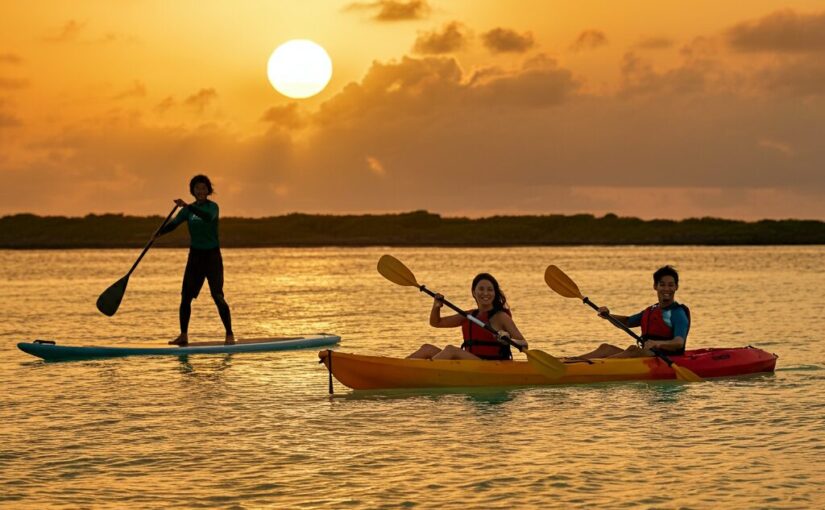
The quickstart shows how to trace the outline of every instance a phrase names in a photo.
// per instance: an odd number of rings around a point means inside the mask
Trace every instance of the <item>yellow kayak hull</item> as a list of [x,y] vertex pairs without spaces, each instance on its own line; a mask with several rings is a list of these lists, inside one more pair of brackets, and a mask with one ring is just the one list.
[[[408,359],[361,355],[324,350],[319,352],[319,357],[338,381],[350,388],[360,390],[408,388],[481,387],[592,383],[620,381],[664,380],[676,378],[672,369],[663,361],[658,358],[599,359],[587,361],[571,359],[565,361],[565,375],[555,379],[548,378],[536,370],[532,364],[526,361],[436,360]],[[686,352],[684,356],[672,356],[673,361],[695,372],[702,377],[726,377],[774,371],[777,356],[752,347],[729,349],[704,349]]]

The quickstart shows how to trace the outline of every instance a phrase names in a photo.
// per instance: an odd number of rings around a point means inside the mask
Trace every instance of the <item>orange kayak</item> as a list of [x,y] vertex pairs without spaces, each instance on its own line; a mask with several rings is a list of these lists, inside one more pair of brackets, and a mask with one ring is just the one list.
[[[352,354],[322,349],[318,356],[335,378],[347,387],[358,390],[413,388],[480,387],[592,383],[615,381],[639,381],[676,379],[675,373],[665,362],[656,357],[638,358],[582,360],[578,359],[564,359],[566,370],[564,375],[556,379],[551,379],[541,374],[528,361],[434,360],[409,359]],[[726,377],[773,372],[779,356],[751,346],[739,348],[712,348],[687,351],[682,356],[671,356],[673,362],[694,372],[702,378]]]

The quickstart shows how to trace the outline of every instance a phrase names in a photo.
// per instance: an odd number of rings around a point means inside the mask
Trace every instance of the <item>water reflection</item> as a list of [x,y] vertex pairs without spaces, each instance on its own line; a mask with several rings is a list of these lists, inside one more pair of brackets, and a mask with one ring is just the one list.
[[209,379],[220,379],[222,376],[222,372],[228,369],[232,366],[232,353],[226,353],[221,356],[213,355],[204,356],[190,355],[185,354],[178,357],[179,365],[179,372],[188,376]]
[[650,383],[636,384],[632,385],[638,389],[639,398],[647,402],[651,405],[660,404],[677,404],[691,384],[673,380],[675,381],[666,381]]
[[440,402],[446,399],[453,399],[460,397],[467,402],[489,406],[497,406],[513,400],[517,389],[511,388],[426,388],[422,389],[363,390],[353,391],[345,393],[336,393],[330,396],[330,400],[357,401],[376,401],[414,399],[424,400],[434,402]]

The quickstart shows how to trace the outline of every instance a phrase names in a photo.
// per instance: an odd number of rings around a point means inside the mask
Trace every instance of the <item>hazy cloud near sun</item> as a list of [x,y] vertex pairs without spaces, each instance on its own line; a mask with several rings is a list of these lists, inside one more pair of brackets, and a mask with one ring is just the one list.
[[147,90],[145,84],[139,80],[135,80],[130,88],[119,93],[114,96],[113,95],[113,99],[118,100],[133,98],[143,98],[147,96]]
[[467,43],[466,27],[458,21],[453,21],[443,26],[441,29],[429,32],[420,32],[417,37],[413,47],[415,53],[427,55],[437,55],[451,53],[464,48]]
[[589,29],[581,32],[575,41],[570,45],[570,49],[575,52],[594,49],[606,45],[608,42],[606,35],[603,31],[593,29]]
[[634,45],[635,48],[642,49],[656,50],[659,49],[665,49],[673,47],[675,43],[672,39],[665,37],[648,37],[641,40]]
[[15,78],[8,78],[0,76],[0,90],[16,90],[25,88],[29,86],[29,82],[25,79]]
[[8,113],[4,112],[0,109],[0,129],[7,128],[18,127],[22,125],[22,121],[18,118]]
[[377,21],[391,22],[424,19],[429,15],[431,9],[426,0],[411,0],[407,1],[385,0],[379,0],[374,2],[355,2],[348,5],[344,8],[344,11],[366,11],[374,13],[373,19]]
[[60,43],[73,42],[77,41],[86,26],[86,22],[80,22],[73,19],[68,21],[60,28],[52,30],[51,33],[44,36],[43,40],[53,43]]
[[201,113],[217,98],[217,93],[214,89],[211,88],[207,89],[202,89],[196,93],[186,98],[184,102],[185,105],[191,107],[198,112]]
[[292,130],[299,130],[303,128],[307,125],[307,121],[303,112],[300,110],[297,102],[292,102],[286,105],[272,107],[265,111],[260,120],[271,124],[273,129]]
[[730,28],[726,33],[731,47],[737,50],[747,52],[786,52],[790,53],[805,52],[822,52],[825,48],[825,11],[814,14],[802,14],[790,9],[771,13],[755,21],[748,21]]
[[8,64],[15,65],[20,64],[24,61],[19,55],[12,53],[8,52],[6,53],[0,53],[0,64]]
[[482,34],[482,40],[486,48],[493,53],[522,53],[527,51],[535,45],[535,41],[531,32],[519,33],[514,30],[498,27]]

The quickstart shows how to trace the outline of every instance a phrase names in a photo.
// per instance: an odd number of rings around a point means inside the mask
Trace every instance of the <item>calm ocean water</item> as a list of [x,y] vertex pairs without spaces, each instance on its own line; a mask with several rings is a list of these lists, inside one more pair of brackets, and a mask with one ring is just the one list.
[[[132,358],[46,364],[17,350],[15,343],[43,337],[65,343],[123,345],[172,339],[177,334],[177,303],[186,250],[152,249],[132,277],[117,315],[107,319],[95,309],[96,296],[129,269],[139,250],[0,251],[0,506],[12,508],[399,508],[823,508],[825,501],[825,316],[822,307],[825,285],[825,246],[807,247],[613,247],[457,249],[359,248],[225,250],[226,292],[239,338],[325,332],[341,335],[340,351],[404,356],[423,342],[459,342],[459,330],[435,330],[426,324],[431,301],[417,291],[388,283],[374,269],[380,254],[392,253],[412,269],[418,279],[460,305],[470,305],[469,284],[476,272],[489,271],[498,277],[512,305],[515,320],[533,347],[561,356],[582,353],[604,341],[628,346],[632,340],[576,300],[562,299],[545,286],[543,272],[548,263],[559,265],[593,301],[619,313],[634,312],[655,300],[650,273],[662,263],[672,263],[682,272],[678,300],[692,306],[691,347],[754,345],[779,354],[777,374],[696,384],[634,383],[482,390],[354,393],[337,383],[335,397],[327,395],[327,372],[317,361],[317,349],[257,354]],[[223,331],[208,293],[193,304],[192,339],[217,339]]]

